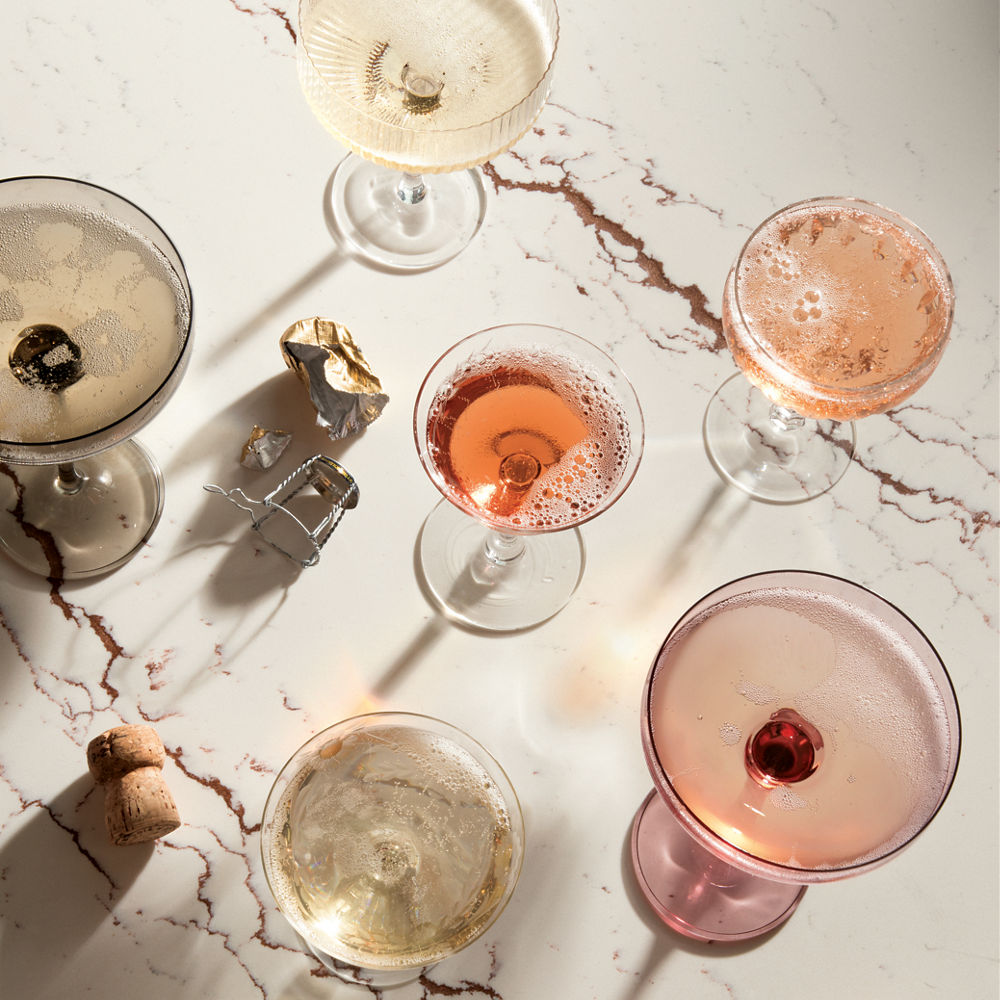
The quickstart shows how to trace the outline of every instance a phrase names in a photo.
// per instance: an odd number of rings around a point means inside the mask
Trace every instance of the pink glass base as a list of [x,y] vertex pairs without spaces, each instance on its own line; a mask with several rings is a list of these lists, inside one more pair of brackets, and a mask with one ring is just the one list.
[[660,795],[654,789],[641,805],[633,823],[631,842],[633,865],[639,886],[652,908],[672,929],[690,938],[706,942],[736,942],[760,936],[779,926],[791,916],[805,893],[806,886],[770,881],[730,866],[697,843],[678,822]]

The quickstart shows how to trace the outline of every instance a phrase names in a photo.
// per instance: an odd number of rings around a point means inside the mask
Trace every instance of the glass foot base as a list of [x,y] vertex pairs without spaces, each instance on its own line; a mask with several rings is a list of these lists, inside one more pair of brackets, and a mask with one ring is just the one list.
[[446,500],[441,500],[425,521],[420,536],[419,553],[425,580],[434,597],[450,617],[465,624],[492,631],[508,631],[526,628],[544,621],[556,614],[570,599],[580,580],[584,561],[582,540],[576,528],[522,537],[524,547],[520,556],[507,562],[495,562],[487,557],[486,543],[490,533],[486,526],[465,514]]
[[67,466],[0,465],[0,551],[30,571],[54,580],[84,578],[114,570],[134,556],[153,533],[162,511],[164,493],[162,475],[152,456],[137,442],[132,439],[98,454],[77,460]]
[[639,887],[653,909],[668,926],[687,937],[704,942],[735,942],[755,938],[777,928],[791,916],[805,893],[807,886],[773,882],[734,868],[707,851],[686,832],[658,793],[654,789],[641,805],[634,819],[631,838],[632,860]]
[[789,429],[778,426],[771,418],[772,403],[740,373],[728,379],[714,394],[706,411],[703,427],[705,445],[712,463],[723,478],[757,500],[779,504],[797,503],[812,499],[828,491],[847,471],[855,450],[855,431],[852,423],[802,418],[801,426]]
[[485,214],[486,194],[480,171],[473,169],[430,175],[424,178],[427,193],[417,204],[407,204],[396,194],[401,174],[352,154],[343,160],[334,173],[330,196],[333,219],[340,234],[357,252],[370,261],[390,268],[407,270],[428,269],[447,262],[465,248],[479,230]]

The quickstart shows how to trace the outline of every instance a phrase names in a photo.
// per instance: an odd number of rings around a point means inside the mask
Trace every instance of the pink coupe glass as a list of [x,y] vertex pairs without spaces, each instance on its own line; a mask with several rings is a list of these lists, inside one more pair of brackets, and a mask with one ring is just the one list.
[[960,715],[948,673],[929,641],[906,615],[877,595],[845,579],[809,572],[781,570],[742,578],[713,591],[688,610],[670,632],[653,663],[643,692],[642,741],[655,787],[639,808],[632,828],[632,858],[639,886],[653,909],[673,929],[696,940],[732,942],[752,938],[778,927],[793,913],[809,884],[845,878],[883,864],[914,840],[939,810],[954,780],[960,748]]

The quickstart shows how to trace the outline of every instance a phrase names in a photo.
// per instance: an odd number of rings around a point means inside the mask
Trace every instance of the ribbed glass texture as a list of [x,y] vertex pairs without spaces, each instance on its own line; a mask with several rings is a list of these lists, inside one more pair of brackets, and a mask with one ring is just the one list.
[[512,146],[534,122],[548,95],[558,35],[558,15],[554,0],[394,0],[371,0],[361,5],[352,0],[301,0],[299,8],[298,59],[300,81],[311,108],[328,130],[350,150],[376,163],[413,173],[447,172],[478,165]]

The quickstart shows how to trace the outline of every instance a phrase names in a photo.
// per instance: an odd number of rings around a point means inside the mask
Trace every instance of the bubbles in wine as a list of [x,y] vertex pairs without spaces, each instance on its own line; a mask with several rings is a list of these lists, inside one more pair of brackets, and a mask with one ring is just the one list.
[[[489,517],[492,523],[517,531],[547,531],[579,522],[597,509],[620,481],[630,455],[627,418],[613,388],[597,370],[573,358],[540,347],[530,346],[473,358],[439,387],[429,408],[427,436],[431,457],[440,471],[444,485],[460,505],[472,506]],[[503,473],[511,456],[522,471],[533,461],[539,471],[514,483]]]
[[[154,394],[178,360],[189,323],[189,300],[177,273],[151,241],[115,218],[72,205],[26,204],[0,208],[0,421],[5,439],[16,442],[47,442],[87,435],[124,417]],[[11,368],[11,355],[34,326],[51,326],[63,331],[79,361],[81,376],[49,392],[41,383],[21,380]]]
[[749,378],[773,400],[807,416],[845,420],[883,411],[915,391],[931,374],[949,332],[954,296],[942,262],[925,244],[922,235],[864,208],[810,203],[793,207],[763,225],[749,240],[727,284],[724,306],[724,328],[734,356]]
[[383,725],[356,730],[306,763],[284,791],[265,836],[265,863],[272,889],[285,915],[312,944],[338,959],[373,969],[430,964],[479,935],[507,894],[515,852],[514,835],[502,793],[486,770],[464,748],[436,734],[407,727]]
[[[748,853],[782,864],[812,868],[848,867],[887,854],[914,835],[933,812],[946,788],[957,734],[949,731],[944,697],[923,654],[879,613],[819,591],[774,586],[735,596],[706,609],[676,631],[662,651],[650,690],[650,722],[657,755],[676,792],[703,823]],[[747,740],[726,739],[726,734],[758,735],[777,712],[791,708],[822,737],[822,760],[794,785],[760,786],[744,762]]]

